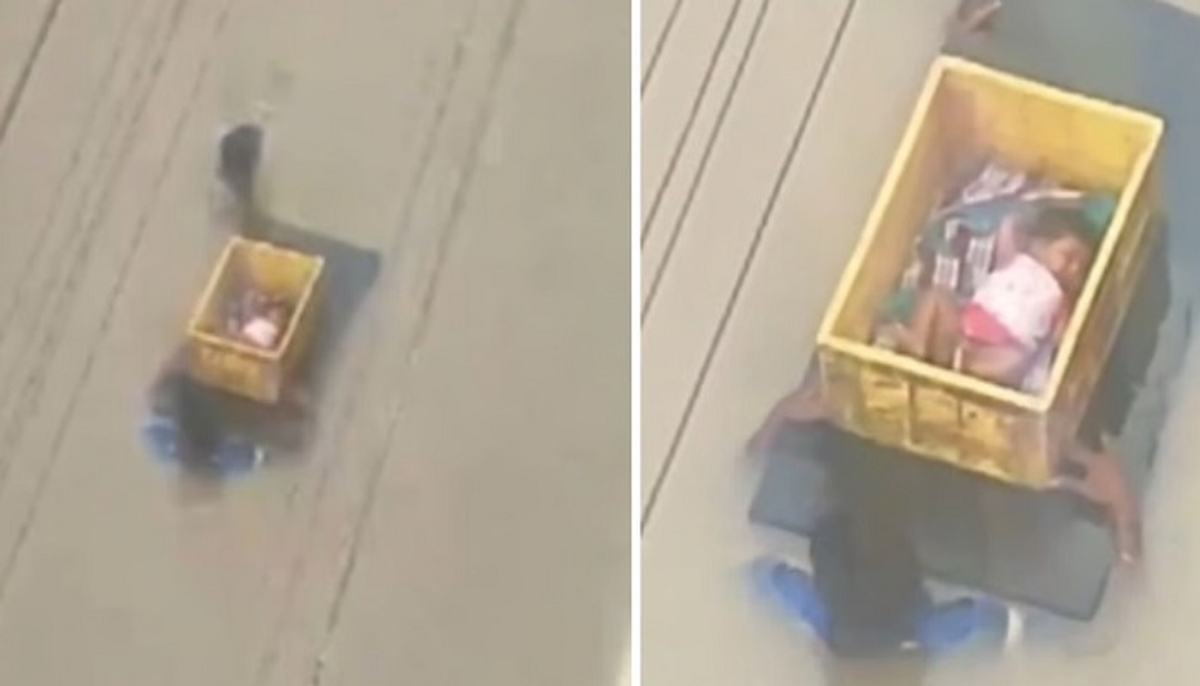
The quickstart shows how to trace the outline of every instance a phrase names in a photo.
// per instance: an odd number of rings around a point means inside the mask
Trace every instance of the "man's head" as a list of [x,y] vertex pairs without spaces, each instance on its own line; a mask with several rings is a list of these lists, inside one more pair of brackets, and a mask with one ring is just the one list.
[[173,417],[179,430],[179,458],[184,467],[193,468],[208,463],[220,437],[219,419],[210,394],[202,387],[183,372],[170,374],[163,382],[159,390],[159,411]]
[[1073,209],[1061,208],[1047,208],[1040,213],[1030,231],[1029,254],[1049,270],[1067,293],[1076,294],[1082,289],[1097,248],[1096,235],[1083,213]]

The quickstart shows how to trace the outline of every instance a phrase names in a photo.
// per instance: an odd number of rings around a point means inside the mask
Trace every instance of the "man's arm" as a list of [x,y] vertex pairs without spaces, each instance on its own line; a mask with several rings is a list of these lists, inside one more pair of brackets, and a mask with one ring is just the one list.
[[1115,536],[1117,548],[1123,562],[1132,563],[1139,560],[1142,552],[1142,538],[1140,506],[1127,480],[1120,459],[1111,448],[1108,438],[1103,438],[1100,450],[1093,450],[1076,441],[1067,451],[1063,458],[1085,470],[1082,478],[1065,477],[1057,481],[1057,486],[1076,493],[1101,507],[1109,518]]
[[774,444],[780,430],[788,423],[804,423],[828,420],[830,413],[818,382],[805,382],[795,390],[786,395],[774,405],[761,426],[755,433],[748,446],[748,453],[755,454],[766,451]]

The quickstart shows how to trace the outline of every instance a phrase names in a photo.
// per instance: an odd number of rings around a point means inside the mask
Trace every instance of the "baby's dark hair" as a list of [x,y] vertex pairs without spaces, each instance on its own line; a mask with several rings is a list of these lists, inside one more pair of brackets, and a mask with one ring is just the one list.
[[1087,217],[1078,209],[1066,207],[1051,206],[1043,209],[1038,213],[1028,230],[1028,235],[1032,241],[1052,242],[1064,239],[1075,239],[1094,253],[1098,247],[1099,240]]

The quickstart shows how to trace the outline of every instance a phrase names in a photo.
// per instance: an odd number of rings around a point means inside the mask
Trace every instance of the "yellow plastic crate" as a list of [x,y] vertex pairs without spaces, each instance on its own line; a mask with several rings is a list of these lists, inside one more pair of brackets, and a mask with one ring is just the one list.
[[[825,315],[817,340],[822,383],[840,426],[867,438],[1014,484],[1035,488],[1047,487],[1064,443],[1073,439],[1124,316],[1158,224],[1150,219],[1157,211],[1156,160],[1164,126],[1157,116],[1072,93],[945,55],[935,61],[861,237]],[[911,245],[945,187],[956,152],[985,146],[1003,160],[1024,169],[1037,169],[1075,188],[1119,192],[1118,205],[1071,319],[1044,392],[1034,397],[871,345],[869,339],[881,299],[894,288],[911,255]]]
[[[203,383],[257,401],[270,404],[278,402],[285,384],[308,350],[312,338],[317,311],[316,302],[324,268],[324,258],[288,250],[271,244],[234,237],[226,246],[195,309],[187,330],[187,364],[190,375]],[[292,305],[292,317],[277,346],[269,351],[227,337],[223,332],[223,306],[232,286],[237,282],[250,283],[263,292],[283,298]]]

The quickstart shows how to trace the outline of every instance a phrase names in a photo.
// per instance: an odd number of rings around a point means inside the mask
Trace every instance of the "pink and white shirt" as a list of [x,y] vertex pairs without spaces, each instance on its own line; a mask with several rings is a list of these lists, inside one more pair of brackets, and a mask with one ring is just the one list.
[[1008,264],[989,274],[978,287],[968,307],[977,311],[982,310],[997,324],[1004,329],[1012,340],[1026,348],[1033,349],[1049,338],[1063,313],[1065,294],[1059,282],[1047,268],[1027,254],[1019,254]]

